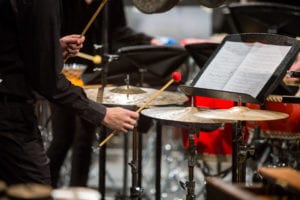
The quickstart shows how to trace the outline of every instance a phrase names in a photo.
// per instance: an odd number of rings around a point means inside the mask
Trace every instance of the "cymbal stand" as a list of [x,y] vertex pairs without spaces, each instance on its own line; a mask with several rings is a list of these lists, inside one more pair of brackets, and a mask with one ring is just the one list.
[[197,133],[200,131],[195,127],[197,126],[190,125],[189,128],[188,133],[189,139],[188,158],[188,180],[183,187],[187,190],[186,199],[187,200],[194,200],[196,199],[195,190],[194,170],[194,168],[196,164],[196,149],[194,141],[195,133]]
[[133,131],[132,140],[132,161],[128,164],[131,166],[132,178],[132,185],[130,189],[130,199],[135,199],[133,200],[141,199],[141,197],[143,193],[143,190],[140,186],[139,188],[138,179],[138,170],[140,166],[139,167],[138,160],[138,152],[139,140],[139,136],[136,126]]
[[243,134],[243,129],[245,126],[245,122],[243,121],[238,121],[233,125],[235,125],[235,129],[233,130],[232,141],[233,139],[232,148],[232,182],[235,183],[242,183],[246,181],[246,161],[249,157],[249,155],[253,155],[254,149],[253,145],[247,145]]

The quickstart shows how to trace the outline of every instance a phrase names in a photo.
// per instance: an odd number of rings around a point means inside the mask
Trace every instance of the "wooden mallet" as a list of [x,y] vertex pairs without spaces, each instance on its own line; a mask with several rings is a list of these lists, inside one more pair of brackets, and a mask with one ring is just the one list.
[[[88,22],[84,29],[83,30],[81,34],[81,36],[84,36],[88,30],[99,14],[102,9],[103,9],[105,4],[106,4],[108,0],[103,0],[100,4],[95,12],[91,18]],[[100,62],[99,63],[95,63],[93,59],[93,57],[92,60],[96,65],[97,64],[101,63],[101,56],[100,58]],[[80,51],[76,56],[80,57],[81,56],[80,53]],[[68,56],[64,61],[64,63],[68,60]],[[91,59],[89,59],[86,57],[84,58],[90,60],[91,60]],[[97,58],[96,59],[97,62],[99,59]]]
[[[179,72],[174,72],[172,75],[172,79],[166,83],[163,87],[151,96],[143,105],[139,107],[139,108],[135,111],[139,113],[141,111],[146,107],[157,97],[168,87],[175,81],[175,82],[179,82],[181,79],[181,73]],[[115,130],[111,132],[109,136],[104,139],[99,145],[99,147],[102,147],[106,142],[112,138],[117,131]]]
[[92,61],[94,64],[100,64],[102,61],[102,57],[99,55],[97,55],[93,56],[85,53],[79,52],[75,55],[78,57],[88,60]]

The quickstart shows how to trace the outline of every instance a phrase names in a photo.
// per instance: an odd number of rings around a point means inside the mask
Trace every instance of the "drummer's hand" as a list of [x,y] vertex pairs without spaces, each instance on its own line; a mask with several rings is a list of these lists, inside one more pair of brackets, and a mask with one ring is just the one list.
[[139,114],[136,112],[132,111],[119,107],[114,107],[112,108],[107,108],[106,114],[104,118],[102,123],[107,127],[113,130],[115,130],[121,132],[128,132],[128,130],[132,130],[136,124]]
[[61,38],[60,39],[60,44],[63,51],[63,58],[65,59],[69,57],[75,57],[76,55],[83,46],[83,43],[85,39],[85,37],[78,34],[74,34],[72,35],[68,35]]

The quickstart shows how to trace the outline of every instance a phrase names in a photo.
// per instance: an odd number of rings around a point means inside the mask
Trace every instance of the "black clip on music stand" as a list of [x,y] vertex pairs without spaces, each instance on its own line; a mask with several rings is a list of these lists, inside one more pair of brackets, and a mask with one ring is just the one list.
[[[204,96],[230,100],[241,103],[263,103],[267,96],[274,91],[285,75],[287,70],[291,65],[296,57],[300,47],[299,43],[296,39],[285,36],[265,33],[251,33],[247,34],[237,34],[229,35],[225,38],[205,64],[202,69],[195,77],[191,85],[182,85],[178,87],[187,95]],[[245,166],[239,162],[243,159],[240,150],[243,145],[241,134],[242,126],[238,119],[236,127],[233,134],[232,173],[232,182],[245,182]],[[275,65],[272,61],[270,65],[273,69],[265,72],[263,68],[269,68],[268,60],[272,54],[274,48],[279,48],[282,54],[279,53],[278,56],[282,55],[282,57]],[[270,51],[259,51],[259,48],[255,49],[258,51],[252,51],[256,44],[271,44],[276,46],[270,48]],[[249,67],[257,62],[258,64],[248,71],[242,71],[247,63]],[[241,62],[233,64],[241,54],[243,58]],[[249,52],[242,51],[243,46],[249,48]],[[236,68],[232,70],[230,76],[230,69],[225,68],[235,66]],[[261,76],[261,74],[255,74],[257,71],[264,74],[268,76]],[[243,77],[239,76],[234,76],[235,73],[243,74]],[[261,62],[267,64],[267,66],[260,66]],[[219,80],[224,81],[224,84],[220,84]],[[269,48],[263,45],[261,48]],[[246,64],[241,65],[242,61]]]

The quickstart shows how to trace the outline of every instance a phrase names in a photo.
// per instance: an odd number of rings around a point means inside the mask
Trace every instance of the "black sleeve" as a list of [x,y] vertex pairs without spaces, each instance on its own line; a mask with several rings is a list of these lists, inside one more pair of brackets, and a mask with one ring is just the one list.
[[32,16],[31,20],[27,20],[28,25],[27,28],[27,35],[31,34],[31,38],[27,37],[27,45],[29,45],[25,53],[27,60],[25,64],[29,81],[31,86],[50,101],[72,109],[83,118],[98,126],[105,116],[106,110],[105,106],[89,100],[83,90],[79,87],[74,86],[60,73],[63,66],[62,52],[59,41],[60,35],[60,0],[33,0],[32,11]]

